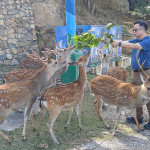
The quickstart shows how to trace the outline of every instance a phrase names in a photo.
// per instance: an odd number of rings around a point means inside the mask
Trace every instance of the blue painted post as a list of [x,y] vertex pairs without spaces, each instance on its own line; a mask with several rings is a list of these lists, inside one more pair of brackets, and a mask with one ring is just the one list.
[[67,35],[69,35],[69,37],[71,36],[75,36],[74,35],[76,32],[76,23],[75,8],[75,0],[66,0],[66,21]]
[[[75,0],[66,0],[66,26],[68,39],[70,43],[71,47],[72,46],[74,42],[72,38],[76,32],[76,24],[75,7]],[[78,70],[78,66],[76,65],[74,66],[69,66],[67,71],[61,75],[61,82],[63,83],[67,83],[72,82],[78,79],[79,74]],[[75,50],[71,56],[72,61],[76,61],[83,53],[78,50]]]

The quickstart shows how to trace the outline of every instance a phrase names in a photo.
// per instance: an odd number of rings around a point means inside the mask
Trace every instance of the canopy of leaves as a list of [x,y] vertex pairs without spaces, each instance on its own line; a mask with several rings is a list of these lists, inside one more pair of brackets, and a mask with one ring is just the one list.
[[139,12],[143,14],[150,14],[150,10],[148,8],[147,10],[148,3],[149,5],[149,0],[129,0],[129,7],[131,11],[135,11]]
[[102,37],[95,37],[95,35],[91,34],[91,30],[87,31],[89,32],[83,33],[80,35],[75,34],[75,36],[73,38],[75,43],[74,44],[75,48],[77,49],[88,48],[92,48],[94,45],[94,47],[98,46],[98,45],[102,40],[105,41],[106,47],[107,48],[108,48],[110,43],[113,42],[112,36],[113,37],[115,36],[111,34],[109,34],[110,29],[114,26],[112,23],[108,23],[110,24],[107,24],[106,29],[107,27],[107,30],[105,34],[105,37],[101,38]]

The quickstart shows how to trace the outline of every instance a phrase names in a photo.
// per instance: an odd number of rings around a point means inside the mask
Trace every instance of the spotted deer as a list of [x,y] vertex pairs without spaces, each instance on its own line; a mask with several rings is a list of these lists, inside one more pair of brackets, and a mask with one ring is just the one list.
[[26,55],[24,59],[21,61],[20,66],[22,69],[38,69],[42,68],[43,64],[44,63],[38,60],[40,59],[32,59],[37,56],[34,54],[30,54],[30,56],[28,55]]
[[[18,82],[14,83],[0,85],[0,123],[2,123],[11,112],[21,108],[24,107],[25,107],[24,121],[24,125],[22,135],[24,140],[26,140],[26,128],[30,112],[33,104],[36,100],[39,95],[40,91],[44,88],[48,86],[52,76],[53,76],[56,71],[62,67],[65,63],[66,62],[61,62],[54,60],[49,59],[51,58],[40,59],[40,57],[37,57],[37,59],[43,62],[43,64],[42,68],[38,70],[36,74],[30,78],[23,81]],[[9,138],[1,131],[0,130],[0,135],[9,142],[10,142]]]
[[102,108],[103,102],[108,103],[108,104],[117,106],[116,122],[114,126],[112,134],[115,135],[116,133],[117,124],[119,120],[121,115],[121,111],[123,107],[125,107],[131,109],[131,111],[135,119],[136,123],[137,126],[139,130],[141,129],[139,123],[137,119],[135,107],[140,107],[150,101],[150,77],[143,69],[144,61],[141,66],[138,59],[139,52],[142,50],[139,50],[136,57],[137,61],[138,64],[141,70],[141,79],[143,83],[141,86],[136,86],[132,84],[128,83],[121,82],[121,81],[116,79],[116,78],[106,75],[102,75],[98,76],[91,80],[90,84],[90,88],[93,93],[95,96],[98,102],[97,105],[97,111],[99,115],[99,118],[103,121],[107,128],[109,128],[109,126],[108,124],[103,117],[102,112]]
[[129,75],[127,70],[121,67],[111,67],[110,69],[109,64],[111,58],[112,60],[113,55],[113,51],[110,49],[107,54],[103,54],[100,49],[100,51],[97,51],[100,59],[101,63],[100,75],[109,75],[115,78],[124,82],[128,82],[128,77]]
[[59,144],[53,132],[53,126],[55,121],[62,109],[70,109],[69,118],[65,127],[67,128],[70,123],[71,118],[73,111],[73,106],[77,105],[76,106],[76,111],[78,119],[80,129],[82,129],[81,122],[81,111],[82,101],[84,94],[84,87],[87,79],[86,70],[90,54],[90,51],[88,51],[85,55],[80,57],[76,62],[77,66],[78,64],[79,71],[79,75],[78,80],[74,81],[76,82],[71,82],[66,84],[58,85],[55,87],[46,89],[41,96],[40,101],[41,110],[38,118],[37,129],[37,133],[39,136],[39,123],[42,118],[46,112],[48,110],[50,113],[51,114],[47,124],[50,133],[53,140],[55,144]]
[[[33,75],[37,73],[38,69],[37,71],[36,67],[34,67],[34,69],[31,69],[32,67],[37,65],[37,68],[41,69],[39,68],[42,66],[38,64],[42,64],[43,66],[43,62],[42,62],[37,59],[33,59],[33,56],[31,59],[32,54],[31,54],[24,59],[27,60],[29,59],[25,59],[27,58],[30,58],[28,62],[26,65],[30,67],[30,69],[19,69],[15,69],[11,71],[6,74],[4,79],[5,81],[5,83],[11,83],[20,81],[25,80],[28,78],[32,77]],[[70,60],[71,53],[74,51],[74,47],[69,45],[68,48],[60,49],[58,49],[51,52],[53,52],[58,55],[58,56],[57,60],[60,61],[64,61],[66,62],[65,65],[64,64],[61,69],[60,67],[55,73],[51,79],[51,81],[49,85],[49,86],[53,86],[56,85],[56,81],[57,77],[68,69],[68,63]],[[46,51],[46,53],[49,53],[49,51]],[[34,58],[37,54],[35,55],[34,53]],[[32,62],[34,62],[33,65],[32,64],[31,66]],[[36,65],[37,60],[38,62]],[[25,61],[23,62],[25,63]]]
[[[21,69],[37,69],[37,70],[41,68],[42,68],[43,64],[43,62],[39,61],[39,58],[38,60],[37,57],[38,53],[37,55],[31,48],[31,50],[33,54],[27,55],[25,57],[21,62],[20,65]],[[52,52],[56,55],[57,55],[64,50],[59,49],[51,50],[47,48],[46,48],[44,52],[47,53],[47,54]],[[35,58],[36,58],[36,59],[32,59]]]
[[[123,68],[118,66],[116,67],[111,67],[110,69],[109,64],[110,60],[113,56],[113,51],[114,50],[110,49],[107,54],[103,54],[102,50],[98,50],[100,51],[97,50],[97,54],[98,53],[101,63],[100,75],[108,75],[113,77],[123,82],[128,82],[128,78],[129,74],[127,70]],[[96,110],[99,110],[97,109],[98,103],[98,102],[96,99],[94,103],[93,103]],[[97,112],[98,114],[100,113],[98,112]]]

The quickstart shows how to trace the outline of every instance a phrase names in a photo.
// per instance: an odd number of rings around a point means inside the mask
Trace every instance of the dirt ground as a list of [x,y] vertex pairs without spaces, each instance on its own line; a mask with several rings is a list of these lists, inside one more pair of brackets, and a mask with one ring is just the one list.
[[[78,148],[72,149],[70,150],[149,150],[150,148],[150,131],[148,130],[144,130],[140,132],[134,132],[136,133],[131,136],[129,136],[127,135],[120,138],[121,137],[115,137],[111,140],[107,140],[103,141],[99,140],[100,141],[93,141],[89,143],[79,146]],[[115,120],[116,108],[117,107],[111,106],[107,106],[107,108],[105,112],[104,110],[104,115],[105,117],[110,119],[114,121]],[[123,123],[124,123],[129,126],[134,130],[136,131],[136,126],[131,124],[128,124],[126,121],[126,117],[128,116],[132,116],[130,110],[124,109],[122,113],[121,114],[120,122]],[[148,113],[146,108],[144,105],[144,113],[143,118],[144,116],[144,121],[142,125],[140,126],[143,126],[146,122],[147,119],[148,121]],[[119,130],[117,130],[117,134],[124,134],[123,131]]]

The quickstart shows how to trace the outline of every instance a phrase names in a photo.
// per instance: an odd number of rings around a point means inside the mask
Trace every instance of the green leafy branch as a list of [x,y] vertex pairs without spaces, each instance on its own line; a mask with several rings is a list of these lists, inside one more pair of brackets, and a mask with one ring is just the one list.
[[101,38],[102,37],[95,37],[95,35],[91,34],[91,30],[87,31],[89,32],[83,33],[80,35],[75,34],[75,36],[73,38],[75,43],[74,44],[75,48],[77,49],[88,48],[92,48],[94,45],[94,47],[98,46],[99,43],[103,40],[103,41],[106,45],[106,48],[108,48],[110,43],[113,42],[112,36],[113,37],[115,36],[111,34],[109,34],[110,29],[114,26],[112,23],[108,23],[110,24],[107,24],[106,29],[107,27],[107,30],[105,34],[105,37]]

